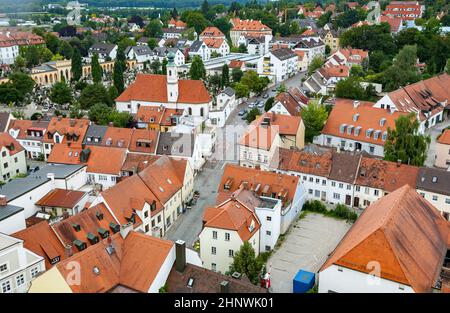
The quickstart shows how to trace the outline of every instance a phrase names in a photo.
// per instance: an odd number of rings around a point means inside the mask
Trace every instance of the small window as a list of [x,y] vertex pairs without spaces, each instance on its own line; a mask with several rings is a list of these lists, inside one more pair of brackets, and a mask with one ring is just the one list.
[[230,233],[225,233],[225,241],[230,241]]
[[5,293],[10,293],[11,291],[11,285],[10,281],[6,281],[2,282],[2,292]]
[[213,235],[213,239],[217,239],[217,231],[213,231],[212,234]]
[[0,267],[0,273],[6,272],[8,270],[8,266],[5,262],[4,264],[1,264]]
[[216,255],[216,247],[211,247],[211,253],[212,255]]

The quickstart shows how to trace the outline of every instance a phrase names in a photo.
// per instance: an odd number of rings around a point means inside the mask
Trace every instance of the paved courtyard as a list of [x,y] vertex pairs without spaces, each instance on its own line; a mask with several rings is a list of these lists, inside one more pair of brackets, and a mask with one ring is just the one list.
[[308,213],[305,218],[299,220],[292,225],[280,247],[273,254],[268,261],[267,265],[271,266],[271,282],[272,292],[277,293],[292,293],[292,281],[298,270],[302,269],[313,272],[317,272],[330,254],[352,225],[343,220],[339,220],[318,214]]

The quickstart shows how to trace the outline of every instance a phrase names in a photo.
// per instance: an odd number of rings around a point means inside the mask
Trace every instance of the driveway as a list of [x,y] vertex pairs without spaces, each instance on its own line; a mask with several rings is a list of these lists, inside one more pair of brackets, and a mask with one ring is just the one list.
[[450,126],[450,119],[447,119],[434,127],[426,130],[426,134],[430,136],[431,137],[431,141],[429,149],[427,154],[427,158],[425,162],[425,166],[429,167],[433,167],[435,162],[437,137],[441,134],[444,129]]
[[299,220],[292,225],[280,247],[272,255],[269,259],[267,264],[271,267],[271,292],[278,293],[292,293],[293,287],[293,279],[299,270],[302,269],[316,273],[326,260],[328,256],[335,248],[340,241],[350,228],[351,224],[343,220],[339,220],[318,214],[308,213],[304,218]]

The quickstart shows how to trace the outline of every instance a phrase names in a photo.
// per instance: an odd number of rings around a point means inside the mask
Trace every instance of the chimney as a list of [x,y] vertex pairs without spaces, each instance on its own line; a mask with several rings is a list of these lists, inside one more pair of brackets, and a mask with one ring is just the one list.
[[4,195],[0,195],[0,206],[6,206],[7,204],[7,197]]
[[55,179],[55,174],[53,173],[48,173],[47,176],[47,178],[52,180],[53,183]]
[[120,231],[120,235],[121,235],[124,240],[130,232],[133,230],[133,225],[130,221],[129,223],[122,225]]
[[229,293],[229,282],[224,280],[220,284],[220,293]]
[[357,108],[359,106],[360,102],[361,101],[355,100],[353,103],[354,108]]
[[186,264],[186,246],[185,241],[181,240],[177,240],[175,243],[176,247],[176,270],[179,272],[183,272],[185,268]]
[[71,257],[73,254],[72,246],[68,244],[68,245],[65,246],[65,256],[67,257]]

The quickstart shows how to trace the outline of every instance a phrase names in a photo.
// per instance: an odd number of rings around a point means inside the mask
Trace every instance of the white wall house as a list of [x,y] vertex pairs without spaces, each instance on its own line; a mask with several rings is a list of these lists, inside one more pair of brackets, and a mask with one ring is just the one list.
[[263,58],[259,65],[258,70],[258,74],[268,77],[275,83],[279,83],[291,77],[297,73],[298,69],[298,56],[293,50],[285,48],[280,48],[282,49],[273,50]]
[[235,92],[232,88],[228,87],[218,95],[216,100],[213,104],[209,111],[209,118],[207,121],[208,125],[213,126],[220,127],[224,127],[226,122],[232,111],[236,108],[237,104]]
[[8,44],[10,45],[0,46],[0,64],[7,64],[9,65],[14,64],[15,60],[19,54],[19,46],[15,44]]
[[45,271],[45,263],[44,258],[24,248],[22,240],[11,237],[4,234],[0,233],[0,293],[23,293],[27,292],[31,281],[40,273]]
[[189,55],[191,59],[196,56],[199,56],[202,60],[204,62],[210,60],[211,56],[211,49],[202,41],[194,41],[190,47],[189,50]]
[[0,181],[7,181],[15,177],[20,174],[27,174],[27,167],[25,149],[23,149],[19,143],[6,133],[2,133],[2,137],[10,137],[8,141],[11,144],[7,146],[4,145],[0,147]]

